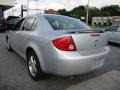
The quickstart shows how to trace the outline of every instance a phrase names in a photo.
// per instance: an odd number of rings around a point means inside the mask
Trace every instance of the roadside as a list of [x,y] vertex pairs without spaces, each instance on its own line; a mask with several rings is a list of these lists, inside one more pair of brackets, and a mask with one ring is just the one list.
[[95,29],[102,29],[103,30],[109,26],[95,26],[91,25],[89,26]]
[[86,74],[74,76],[72,77],[61,77],[53,75],[47,75],[45,79],[45,80],[40,81],[36,82],[34,81],[29,77],[26,65],[26,62],[18,55],[14,52],[8,52],[6,48],[5,35],[5,33],[0,33],[0,90],[64,90],[72,86],[77,85],[81,83],[85,82],[91,79],[93,79],[102,75],[113,70],[120,70],[120,54],[119,56],[120,50],[120,46],[110,46],[111,50],[110,56],[106,61],[103,67],[96,70],[92,72]]
[[83,82],[76,85],[72,86],[65,90],[120,90],[120,71],[112,70],[114,71],[109,72],[97,77]]

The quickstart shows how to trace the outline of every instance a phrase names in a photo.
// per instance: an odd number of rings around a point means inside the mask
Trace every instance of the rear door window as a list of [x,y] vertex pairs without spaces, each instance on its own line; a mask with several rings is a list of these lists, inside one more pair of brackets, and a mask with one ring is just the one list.
[[28,17],[25,21],[23,25],[22,30],[27,31],[31,31],[31,29],[34,23],[35,19],[34,17]]
[[38,21],[39,20],[35,19],[33,24],[31,28],[31,31],[34,31],[35,30],[38,23]]
[[23,23],[24,19],[25,18],[21,19],[15,26],[15,30],[14,28],[15,32],[16,30],[20,30],[21,27]]

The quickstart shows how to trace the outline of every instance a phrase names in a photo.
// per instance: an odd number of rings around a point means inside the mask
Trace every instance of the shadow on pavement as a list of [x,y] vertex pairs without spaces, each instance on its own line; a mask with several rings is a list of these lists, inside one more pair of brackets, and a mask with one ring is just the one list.
[[109,42],[109,45],[120,47],[120,44],[111,42]]

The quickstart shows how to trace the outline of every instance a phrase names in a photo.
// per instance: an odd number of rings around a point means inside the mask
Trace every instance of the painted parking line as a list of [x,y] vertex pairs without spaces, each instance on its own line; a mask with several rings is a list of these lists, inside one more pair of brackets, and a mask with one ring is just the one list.
[[70,87],[67,89],[65,90],[120,90],[120,71],[112,70],[114,71],[111,71],[102,75],[95,78],[91,79],[88,80],[83,82],[76,85],[74,85]]

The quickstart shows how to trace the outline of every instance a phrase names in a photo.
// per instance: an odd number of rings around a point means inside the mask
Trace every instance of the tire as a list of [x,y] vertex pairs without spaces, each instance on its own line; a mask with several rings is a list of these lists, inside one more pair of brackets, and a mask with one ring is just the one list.
[[37,56],[35,52],[33,51],[29,51],[27,55],[27,66],[29,73],[29,74],[33,80],[38,81],[38,80],[42,80],[44,77],[44,73],[42,72],[40,64]]

